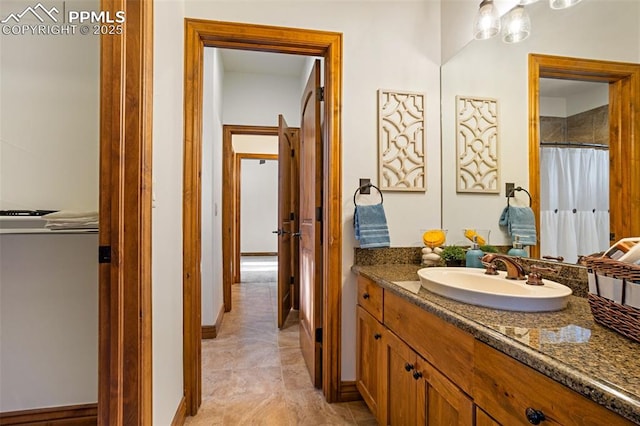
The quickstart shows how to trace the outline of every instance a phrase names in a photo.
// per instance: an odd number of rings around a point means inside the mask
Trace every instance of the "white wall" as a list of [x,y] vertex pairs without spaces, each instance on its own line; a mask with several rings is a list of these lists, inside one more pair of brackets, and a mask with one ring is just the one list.
[[241,253],[276,253],[278,249],[278,236],[271,232],[279,228],[278,217],[278,160],[267,160],[261,165],[257,159],[241,159],[241,223],[240,227],[241,237]]
[[[565,96],[540,96],[539,103],[540,115],[548,117],[561,117],[565,118],[571,116],[600,107],[609,103],[609,88],[607,83],[590,83],[583,91]],[[546,79],[541,79],[540,84],[543,85]]]
[[183,135],[183,48],[184,14],[182,2],[178,0],[154,2],[154,79],[153,130],[153,175],[155,202],[152,219],[152,241],[153,365],[153,425],[167,425],[171,423],[183,394],[183,347],[182,246]]
[[[355,280],[349,268],[353,261],[354,240],[352,226],[353,205],[352,196],[360,177],[369,177],[376,181],[377,171],[377,103],[376,91],[380,88],[425,92],[427,96],[427,175],[428,189],[426,193],[389,193],[385,195],[385,206],[393,246],[420,245],[421,229],[440,226],[440,142],[439,119],[440,6],[438,2],[408,1],[371,2],[367,1],[323,2],[314,1],[302,2],[222,2],[187,1],[185,5],[185,15],[193,18],[275,25],[342,32],[344,37],[342,126],[343,146],[343,305],[342,372],[344,380],[353,380],[355,376]],[[161,66],[182,70],[183,57],[174,55],[164,59]],[[155,116],[155,120],[169,120],[182,113],[182,104],[172,104],[173,112]],[[163,37],[179,36],[157,22],[157,28],[163,28]],[[225,123],[238,124],[235,114],[228,116],[225,109]],[[250,123],[276,125],[275,116],[269,116],[261,123]]]
[[[535,53],[632,62],[639,62],[638,49],[640,34],[637,22],[640,1],[585,1],[568,10],[551,11],[546,2],[538,2],[528,7],[532,23],[532,35],[524,42],[512,45],[504,44],[499,37],[485,41],[474,41],[442,67],[443,227],[458,234],[462,228],[473,227],[492,230],[491,244],[509,244],[510,240],[498,227],[498,218],[506,203],[504,196],[504,182],[513,182],[526,188],[529,181],[528,158],[528,53]],[[455,186],[455,95],[489,97],[498,99],[499,106],[501,187],[501,195],[456,194]],[[474,215],[468,214],[473,209]]]
[[290,126],[295,127],[299,126],[299,118],[300,92],[297,84],[298,80],[292,77],[263,74],[235,72],[226,72],[224,81],[223,118],[223,124],[267,126],[278,126],[278,114],[282,114]]
[[[43,209],[98,210],[99,91],[99,37],[90,35],[5,35],[0,30],[0,209]],[[0,241],[0,412],[97,402],[98,312],[97,235],[2,234]],[[0,1],[0,19],[34,5],[30,0]],[[99,0],[67,1],[67,7],[79,10],[99,9]],[[34,16],[25,15],[19,24],[40,24]],[[43,25],[49,26],[53,21],[46,20]]]
[[47,407],[97,402],[98,360],[98,296],[97,233],[89,234],[0,234],[0,412],[4,412]]
[[224,72],[222,65],[219,49],[205,48],[204,61],[203,117],[210,118],[203,120],[202,177],[202,273],[201,281],[202,285],[201,301],[202,305],[202,325],[211,325],[215,323],[223,305],[222,281],[221,236],[222,225],[221,221],[222,211],[221,189],[222,175],[222,126],[221,122]]
[[[0,87],[0,209],[53,209],[98,210],[99,86],[99,37],[91,35],[0,35],[2,46],[0,53],[1,80]],[[34,5],[30,0],[0,2],[0,19]],[[67,7],[82,10],[99,10],[99,0],[67,1]],[[26,15],[20,23],[40,24],[35,18]]]

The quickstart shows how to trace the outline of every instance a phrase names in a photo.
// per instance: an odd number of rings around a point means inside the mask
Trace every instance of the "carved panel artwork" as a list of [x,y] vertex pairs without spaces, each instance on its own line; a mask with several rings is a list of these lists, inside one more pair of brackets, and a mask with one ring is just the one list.
[[457,192],[468,192],[499,193],[500,179],[498,153],[498,121],[497,100],[486,98],[475,98],[456,96],[456,119]]
[[426,191],[425,121],[425,93],[395,92],[380,89],[378,93],[379,155],[379,182],[381,190],[402,191]]

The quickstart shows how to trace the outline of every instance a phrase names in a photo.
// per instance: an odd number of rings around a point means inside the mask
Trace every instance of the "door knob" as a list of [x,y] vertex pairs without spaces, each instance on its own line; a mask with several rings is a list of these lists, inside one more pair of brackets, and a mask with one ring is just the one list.
[[294,232],[296,233],[292,233],[292,237],[300,237],[301,235],[301,233],[299,232]]
[[542,421],[546,420],[544,413],[542,411],[534,409],[534,408],[529,407],[525,410],[525,414],[530,424],[536,425],[540,424]]
[[409,363],[405,363],[404,369],[408,372],[414,369],[414,365]]
[[417,371],[414,371],[412,375],[415,380],[416,380],[420,379],[423,375],[422,373],[416,370]]
[[272,231],[272,233],[274,233],[278,235],[278,236],[283,235],[289,233],[289,232],[283,229],[279,229],[275,231]]

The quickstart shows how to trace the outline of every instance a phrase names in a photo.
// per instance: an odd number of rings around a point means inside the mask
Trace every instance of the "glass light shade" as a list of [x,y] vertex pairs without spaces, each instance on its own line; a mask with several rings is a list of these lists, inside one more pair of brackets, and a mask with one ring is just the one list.
[[575,5],[581,1],[582,0],[549,0],[549,4],[550,8],[555,9],[563,9],[571,7]]
[[516,43],[524,40],[529,36],[531,29],[531,24],[529,16],[522,5],[518,5],[509,11],[505,17],[505,19],[502,30],[502,38],[505,43]]
[[474,38],[478,40],[483,40],[488,39],[496,35],[500,32],[500,17],[497,9],[494,5],[492,0],[483,0],[479,8],[474,24]]

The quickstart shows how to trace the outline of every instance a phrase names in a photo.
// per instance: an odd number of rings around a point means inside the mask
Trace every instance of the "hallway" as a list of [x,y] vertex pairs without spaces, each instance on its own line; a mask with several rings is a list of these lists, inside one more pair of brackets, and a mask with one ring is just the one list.
[[321,392],[312,386],[299,346],[298,321],[297,311],[292,311],[282,331],[277,329],[276,283],[277,271],[275,257],[251,257],[242,257],[242,283],[232,286],[233,310],[225,314],[218,338],[202,341],[202,405],[197,416],[187,419],[186,425],[192,426],[201,425],[306,425],[377,425],[363,401],[332,404],[327,404]]

